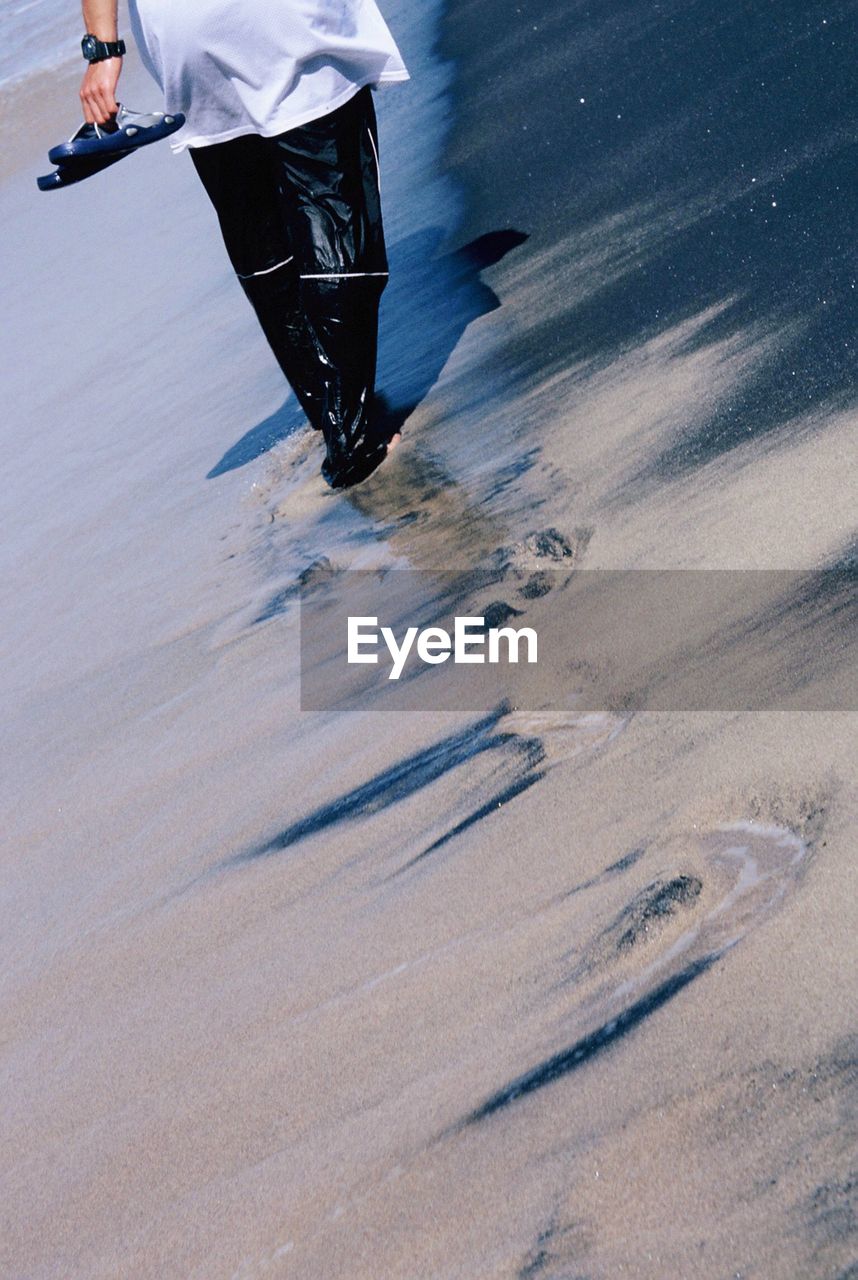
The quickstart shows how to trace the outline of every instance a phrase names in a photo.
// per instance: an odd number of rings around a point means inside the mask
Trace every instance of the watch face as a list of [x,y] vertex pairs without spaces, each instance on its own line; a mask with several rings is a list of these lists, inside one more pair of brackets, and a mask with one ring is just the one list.
[[81,46],[84,58],[90,61],[97,56],[97,42],[95,37],[87,33],[82,39]]

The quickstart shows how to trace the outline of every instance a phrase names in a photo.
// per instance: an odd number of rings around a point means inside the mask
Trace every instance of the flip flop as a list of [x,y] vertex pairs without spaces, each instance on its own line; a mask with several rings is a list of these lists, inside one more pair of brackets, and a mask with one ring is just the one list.
[[169,115],[162,112],[142,113],[132,111],[121,105],[108,127],[89,124],[82,125],[70,140],[52,148],[48,153],[49,161],[58,165],[65,161],[94,157],[101,157],[118,153],[125,154],[166,137],[180,129],[185,122],[185,117],[180,113]]
[[37,184],[40,190],[45,191],[53,190],[79,182],[123,159],[130,152],[124,151],[101,157],[92,157],[66,161],[60,164],[54,173],[37,177]]
[[50,160],[58,166],[54,173],[38,177],[37,184],[41,191],[55,190],[81,181],[124,158],[140,147],[159,140],[177,131],[184,124],[185,118],[182,114],[168,115],[161,113],[138,113],[121,106],[107,127],[84,123],[69,141],[52,148],[48,154]]

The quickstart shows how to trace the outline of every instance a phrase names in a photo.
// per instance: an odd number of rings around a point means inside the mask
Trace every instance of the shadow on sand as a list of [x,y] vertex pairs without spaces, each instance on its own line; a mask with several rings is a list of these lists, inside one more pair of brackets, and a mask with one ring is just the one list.
[[[854,405],[858,266],[853,213],[857,134],[854,60],[855,0],[834,7],[812,0],[796,3],[672,0],[642,7],[631,0],[610,0],[598,5],[534,0],[522,22],[520,0],[472,0],[447,12],[442,52],[456,61],[455,133],[446,159],[466,190],[465,236],[485,225],[527,225],[532,237],[516,272],[529,268],[546,305],[521,316],[515,352],[506,353],[518,382],[538,384],[571,367],[598,370],[695,317],[699,322],[688,347],[702,348],[726,337],[749,352],[744,374],[730,394],[703,408],[692,393],[683,432],[647,462],[641,482],[686,474],[748,440],[819,427],[819,415]],[[534,83],[556,85],[559,92],[533,93]],[[488,28],[501,34],[490,42],[478,37]]]

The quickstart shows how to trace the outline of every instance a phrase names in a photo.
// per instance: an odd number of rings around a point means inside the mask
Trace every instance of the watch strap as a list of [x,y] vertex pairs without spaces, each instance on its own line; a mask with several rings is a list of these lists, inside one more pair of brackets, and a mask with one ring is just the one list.
[[125,56],[126,51],[125,41],[121,39],[109,42],[101,41],[90,33],[86,33],[81,45],[84,58],[89,62],[98,62],[112,58]]

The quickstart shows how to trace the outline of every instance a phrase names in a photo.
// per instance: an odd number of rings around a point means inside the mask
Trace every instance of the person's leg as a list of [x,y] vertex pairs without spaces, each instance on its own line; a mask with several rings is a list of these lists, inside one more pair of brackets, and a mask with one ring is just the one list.
[[215,207],[229,257],[275,355],[311,424],[324,433],[327,454],[322,471],[335,488],[361,480],[384,458],[388,441],[373,419],[373,410],[379,300],[388,276],[380,206],[376,124],[370,89],[364,89],[337,111],[272,139],[251,135],[191,151],[195,167]]
[[312,368],[313,399],[328,450],[322,473],[334,487],[356,482],[370,472],[385,455],[388,442],[373,416],[379,300],[387,281],[387,264],[380,207],[377,132],[371,92],[365,88],[336,112],[273,139],[278,169],[284,221],[288,226],[297,269],[302,310],[316,358]]
[[191,149],[192,161],[216,211],[230,261],[276,357],[301,406],[313,425],[319,425],[320,407],[306,378],[306,371],[315,362],[316,354],[302,311],[296,264],[291,242],[288,219],[284,218],[279,176],[269,141],[251,133],[221,144]]

